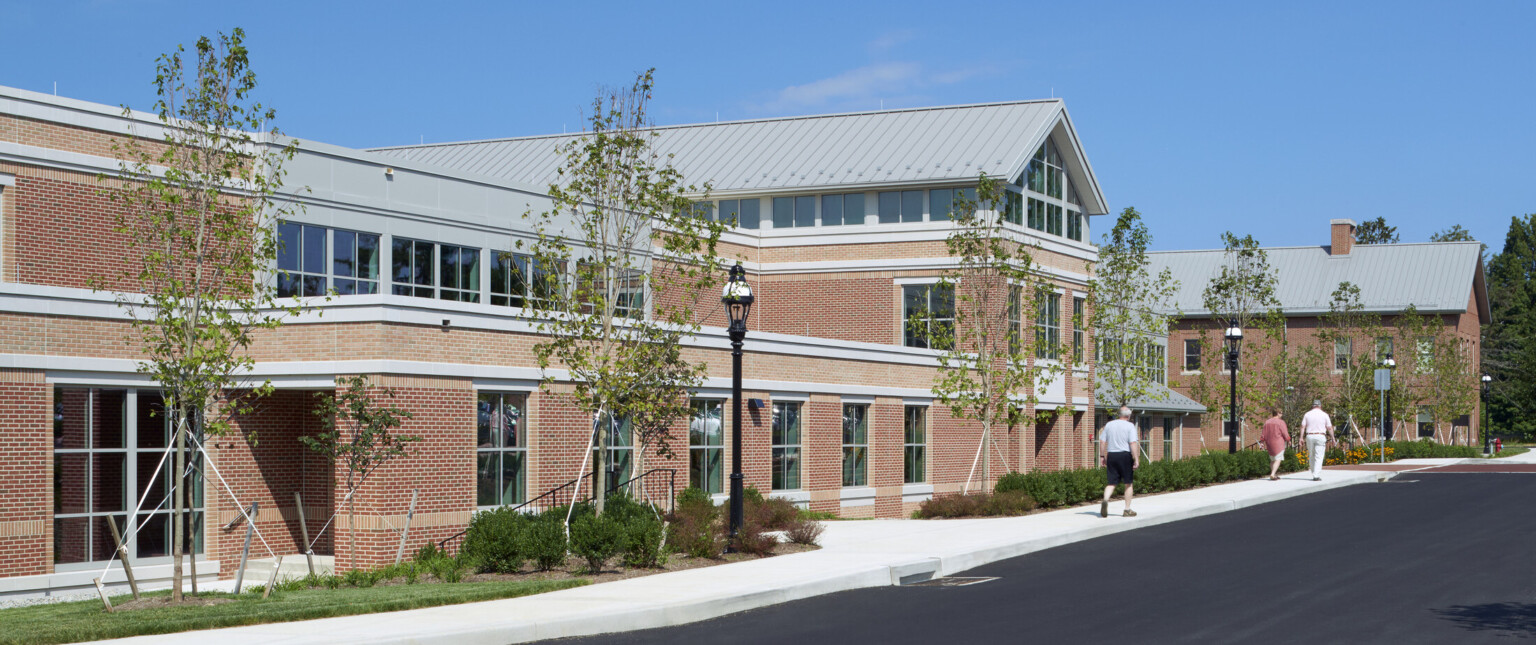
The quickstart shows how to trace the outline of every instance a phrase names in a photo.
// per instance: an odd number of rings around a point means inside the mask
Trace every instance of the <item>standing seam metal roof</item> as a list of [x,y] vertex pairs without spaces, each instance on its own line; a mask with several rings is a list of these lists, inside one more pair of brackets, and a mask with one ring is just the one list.
[[[1276,296],[1286,313],[1315,313],[1328,311],[1333,291],[1345,280],[1360,288],[1362,306],[1369,311],[1399,311],[1411,305],[1424,312],[1465,312],[1474,295],[1474,280],[1481,270],[1481,246],[1477,241],[1409,244],[1354,245],[1350,254],[1332,257],[1328,246],[1280,247],[1265,249],[1270,267],[1278,277]],[[1227,260],[1224,250],[1149,252],[1150,270],[1155,275],[1167,267],[1180,284],[1174,300],[1182,314],[1188,316],[1210,315],[1204,308],[1202,292]],[[1476,294],[1485,300],[1487,294]]]
[[[878,183],[957,181],[978,178],[982,173],[1011,179],[1021,173],[1030,156],[1059,120],[1066,121],[1064,103],[1059,99],[1038,100],[656,127],[655,150],[662,155],[674,155],[673,162],[690,184],[712,183],[715,191],[762,191],[801,188],[833,189]],[[533,185],[554,184],[562,159],[556,148],[587,133],[378,148],[377,153]],[[1079,192],[1092,203],[1084,206],[1096,214],[1103,197],[1095,184]],[[1088,182],[1096,182],[1085,158],[1081,165]],[[1077,149],[1074,142],[1057,141],[1065,148]]]

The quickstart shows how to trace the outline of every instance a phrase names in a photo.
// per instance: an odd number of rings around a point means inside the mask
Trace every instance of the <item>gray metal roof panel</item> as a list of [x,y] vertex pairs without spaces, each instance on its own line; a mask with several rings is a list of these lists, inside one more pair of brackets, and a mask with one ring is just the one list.
[[[1361,306],[1370,311],[1396,311],[1412,305],[1422,311],[1465,311],[1472,299],[1473,282],[1478,270],[1482,246],[1475,242],[1355,245],[1349,255],[1331,256],[1327,246],[1265,248],[1270,267],[1278,277],[1276,296],[1287,313],[1315,313],[1328,311],[1333,291],[1346,280],[1361,288]],[[1203,305],[1203,290],[1227,260],[1223,250],[1149,252],[1150,268],[1154,274],[1167,267],[1180,284],[1173,300],[1184,315],[1210,315]]]
[[[1129,405],[1134,410],[1139,410],[1163,412],[1177,412],[1202,414],[1208,411],[1206,407],[1190,398],[1161,384],[1149,382],[1147,396],[1134,398]],[[1102,377],[1095,376],[1096,393],[1095,400],[1101,402],[1108,400],[1108,392],[1110,388]]]
[[[815,188],[901,182],[961,181],[976,178],[982,173],[1013,178],[1065,112],[1061,99],[1040,100],[656,127],[656,152],[674,155],[673,162],[691,184],[713,183],[715,190],[740,191]],[[450,167],[535,185],[553,184],[562,160],[555,147],[586,133],[555,135],[374,149],[379,154]]]

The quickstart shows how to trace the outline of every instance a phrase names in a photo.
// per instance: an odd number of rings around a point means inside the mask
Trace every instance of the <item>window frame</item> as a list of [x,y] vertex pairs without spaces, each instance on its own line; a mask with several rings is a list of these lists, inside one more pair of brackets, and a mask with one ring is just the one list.
[[[527,501],[527,473],[530,462],[528,440],[529,426],[527,401],[529,396],[527,392],[486,390],[477,392],[476,437],[476,505],[481,509],[520,504]],[[493,503],[485,503],[483,484],[485,470],[482,460],[489,456],[495,456],[494,479],[496,483]],[[509,407],[515,411],[512,427],[514,445],[506,445],[506,433],[494,431],[493,426],[498,413],[504,414]],[[506,460],[510,456],[518,460],[517,472],[516,493],[508,500],[504,478],[507,474]],[[488,446],[483,440],[488,437],[494,437]],[[489,405],[490,410],[481,410],[482,404]],[[516,404],[509,405],[509,399],[516,399]]]
[[[689,402],[694,411],[689,417],[689,486],[700,489],[709,494],[719,494],[724,492],[724,453],[725,399],[701,397],[695,397]],[[712,419],[709,415],[711,404],[718,411],[713,419],[718,422],[713,432],[714,443],[708,443],[711,433],[708,424]],[[700,437],[706,442],[697,442]],[[703,463],[696,463],[701,458]],[[711,474],[715,480],[710,481]],[[712,455],[715,461],[710,461]]]
[[[1201,372],[1201,368],[1203,345],[1202,340],[1198,338],[1185,338],[1183,341],[1184,349],[1184,358],[1182,364],[1184,374],[1192,374]],[[1191,370],[1191,358],[1194,362],[1194,366]],[[1191,354],[1191,348],[1193,348],[1193,354]]]
[[1084,325],[1086,324],[1086,297],[1074,295],[1072,299],[1072,334],[1073,340],[1072,357],[1073,363],[1079,365],[1084,364],[1086,340]]
[[[868,485],[868,420],[870,404],[843,402],[842,407],[842,463],[842,487],[860,487]],[[850,411],[857,411],[856,418],[850,420]]]
[[1349,369],[1350,363],[1353,359],[1352,352],[1352,338],[1335,338],[1333,345],[1333,358],[1332,371],[1335,373],[1341,373]]
[[1059,360],[1060,354],[1061,318],[1060,314],[1061,292],[1047,289],[1037,293],[1037,314],[1035,322],[1036,334],[1035,358],[1045,360]]
[[[722,199],[717,201],[715,211],[717,220],[735,227],[751,230],[761,229],[761,198],[740,198],[738,199]],[[727,213],[731,213],[734,216],[727,220]],[[748,204],[752,205],[749,210]]]
[[[920,484],[927,483],[928,460],[927,449],[929,435],[928,430],[929,405],[904,405],[903,424],[903,484]],[[916,428],[914,441],[914,421]]]
[[[481,248],[442,243],[436,243],[435,254],[438,260],[437,285],[438,298],[442,300],[477,303],[481,301],[480,271],[481,267]],[[449,286],[450,253],[458,259],[451,261],[454,269],[452,279],[454,286]],[[459,285],[467,279],[472,284],[472,288]],[[467,267],[463,260],[468,256],[474,259]]]
[[[803,486],[801,463],[804,437],[803,428],[803,409],[801,401],[772,401],[771,406],[770,437],[771,490],[776,491],[802,490]],[[792,415],[793,419],[792,437],[789,428],[783,427]]]
[[[935,347],[933,340],[934,325],[947,323],[952,330],[955,322],[955,308],[954,285],[941,282],[900,285],[902,289],[902,308],[901,329],[903,346],[947,351],[949,347]],[[909,307],[913,302],[913,295],[918,290],[922,291],[921,298],[924,308],[920,311],[914,311]],[[914,336],[914,325],[921,325],[924,331],[920,337]],[[949,296],[946,310],[942,296],[947,290]],[[935,304],[935,294],[939,295],[938,305]],[[949,341],[954,341],[952,332]],[[919,317],[920,312],[928,314]]]
[[[391,294],[404,296],[437,299],[437,279],[438,243],[408,237],[396,236],[391,238]],[[410,270],[405,280],[401,281],[399,271],[402,266]],[[424,248],[430,255],[422,265],[422,256]],[[402,243],[409,245],[405,253],[400,253]],[[428,274],[424,277],[419,269],[426,268]]]

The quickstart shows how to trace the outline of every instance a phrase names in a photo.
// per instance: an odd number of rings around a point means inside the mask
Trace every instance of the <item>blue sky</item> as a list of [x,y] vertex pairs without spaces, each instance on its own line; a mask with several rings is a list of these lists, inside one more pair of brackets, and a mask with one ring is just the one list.
[[1329,218],[1386,218],[1408,243],[1457,223],[1499,250],[1510,219],[1536,209],[1536,2],[1043,3],[825,2],[545,2],[235,2],[0,0],[0,84],[109,104],[151,107],[154,56],[203,35],[240,26],[247,31],[263,100],[278,110],[280,127],[296,136],[357,147],[537,134],[578,128],[585,108],[600,86],[626,83],[647,66],[659,70],[653,117],[662,124],[1055,96],[1064,97],[1113,211],[1133,205],[1146,215],[1158,249],[1215,248],[1222,230],[1253,234],[1266,245],[1325,244]]

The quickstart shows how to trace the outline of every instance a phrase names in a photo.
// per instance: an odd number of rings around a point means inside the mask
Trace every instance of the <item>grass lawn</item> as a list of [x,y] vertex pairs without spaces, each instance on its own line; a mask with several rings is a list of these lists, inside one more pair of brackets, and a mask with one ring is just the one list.
[[[542,593],[588,584],[586,579],[510,581],[466,583],[400,585],[330,589],[318,588],[293,591],[276,591],[264,601],[259,594],[247,593],[236,597],[230,594],[212,593],[199,594],[198,598],[231,598],[230,602],[205,606],[152,607],[106,614],[99,600],[0,609],[0,644],[23,643],[62,643],[223,627],[383,612],[506,598]],[[113,597],[114,605],[130,601],[132,596]],[[145,595],[166,596],[169,590]]]
[[1502,451],[1490,456],[1490,458],[1502,458],[1522,454],[1531,450],[1530,446],[1524,445],[1505,445]]

